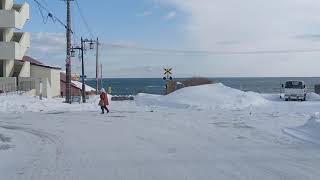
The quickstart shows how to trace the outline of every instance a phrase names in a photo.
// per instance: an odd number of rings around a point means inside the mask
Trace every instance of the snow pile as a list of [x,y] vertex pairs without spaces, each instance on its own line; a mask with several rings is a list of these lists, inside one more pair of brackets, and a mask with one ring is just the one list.
[[284,128],[283,131],[285,133],[288,135],[298,139],[320,145],[320,113],[316,113],[315,115],[311,116],[311,117],[304,125],[294,128]]
[[165,96],[154,95],[144,94],[138,94],[136,98],[137,105],[158,106],[163,106],[173,108],[187,108],[210,109],[218,109],[216,108],[225,109],[241,109],[246,108],[252,106],[257,106],[265,104],[269,102],[259,94],[252,92],[245,92],[228,87],[220,83],[216,83],[218,84],[213,84],[191,87],[184,88]]
[[313,92],[311,92],[307,94],[307,100],[310,101],[308,100],[315,101],[319,101],[320,99],[320,95],[317,94]]
[[37,97],[32,97],[17,95],[9,95],[7,96],[0,96],[0,112],[43,112],[41,111],[50,112],[56,112],[85,111],[95,111],[99,109],[98,104],[99,100],[99,96],[95,96],[91,97],[90,98],[85,104],[74,103],[70,105],[70,104],[63,103],[64,99],[60,98],[52,99],[45,99],[41,100]]

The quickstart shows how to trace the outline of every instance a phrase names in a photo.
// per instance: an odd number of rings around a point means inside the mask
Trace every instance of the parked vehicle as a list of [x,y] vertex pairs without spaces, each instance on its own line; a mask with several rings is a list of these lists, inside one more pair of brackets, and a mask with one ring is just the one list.
[[306,99],[307,89],[304,81],[298,81],[295,80],[291,81],[286,81],[285,84],[282,84],[282,88],[284,88],[284,95],[285,101],[296,100],[306,101]]

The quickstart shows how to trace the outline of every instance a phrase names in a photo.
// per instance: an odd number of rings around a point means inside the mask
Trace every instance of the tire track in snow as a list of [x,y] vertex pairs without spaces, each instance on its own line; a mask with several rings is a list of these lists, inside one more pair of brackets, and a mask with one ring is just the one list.
[[[36,153],[36,157],[31,160],[24,168],[23,167],[19,173],[19,176],[24,179],[48,179],[52,178],[56,179],[60,179],[59,177],[67,178],[65,173],[70,166],[69,163],[64,161],[64,153],[63,144],[61,140],[56,135],[46,132],[42,130],[38,130],[27,127],[18,126],[12,125],[0,125],[0,127],[7,130],[18,131],[33,135],[41,140],[41,147],[37,149]],[[54,145],[53,159],[48,153],[48,149],[45,147]],[[51,158],[49,159],[41,159],[44,157]],[[47,161],[46,160],[50,160],[51,162]]]

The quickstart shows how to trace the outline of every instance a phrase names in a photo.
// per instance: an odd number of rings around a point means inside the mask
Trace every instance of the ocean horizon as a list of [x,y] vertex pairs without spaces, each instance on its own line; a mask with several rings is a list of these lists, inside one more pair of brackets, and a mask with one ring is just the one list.
[[[273,94],[280,93],[281,89],[281,84],[288,80],[300,80],[305,81],[309,92],[314,92],[314,87],[316,84],[320,84],[320,77],[211,77],[207,78],[217,83],[221,83],[232,88],[238,89],[244,91],[251,91],[259,93]],[[161,78],[103,78],[102,81],[99,81],[99,87],[103,86],[106,90],[111,87],[113,95],[135,95],[139,93],[160,94],[165,94],[165,81]],[[90,78],[85,81],[89,86],[94,87],[96,86],[96,82],[95,78]],[[189,78],[175,78],[172,80],[178,81],[182,81]]]

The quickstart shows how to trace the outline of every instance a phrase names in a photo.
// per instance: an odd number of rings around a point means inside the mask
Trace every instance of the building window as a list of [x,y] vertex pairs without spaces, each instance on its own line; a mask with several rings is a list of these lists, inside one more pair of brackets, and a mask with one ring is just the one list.
[[6,0],[0,0],[0,10],[1,10],[5,9],[3,8],[4,4],[4,1]]

